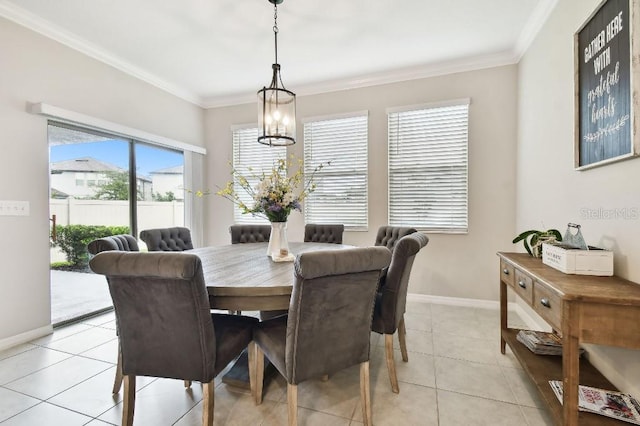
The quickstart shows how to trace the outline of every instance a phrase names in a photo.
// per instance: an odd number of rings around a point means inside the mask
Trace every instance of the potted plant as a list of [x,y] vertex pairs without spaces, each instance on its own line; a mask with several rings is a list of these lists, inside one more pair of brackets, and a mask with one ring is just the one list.
[[524,231],[513,239],[513,244],[523,240],[523,244],[527,252],[534,257],[542,257],[542,242],[562,241],[562,235],[557,229],[549,229],[545,231],[533,230]]

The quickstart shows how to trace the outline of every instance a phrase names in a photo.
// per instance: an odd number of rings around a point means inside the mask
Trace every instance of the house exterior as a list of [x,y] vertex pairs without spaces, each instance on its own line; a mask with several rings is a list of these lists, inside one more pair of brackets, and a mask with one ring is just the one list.
[[169,193],[173,193],[175,200],[184,201],[184,168],[183,164],[178,166],[170,167],[156,170],[149,173],[151,177],[153,192],[154,196],[164,196]]
[[[127,172],[125,170],[112,164],[100,161],[91,157],[83,157],[51,163],[50,174],[50,183],[52,198],[65,198],[71,196],[76,198],[87,199],[93,198],[96,194],[100,187],[108,183],[111,178],[110,174]],[[137,176],[137,188],[139,193],[145,201],[151,200],[153,188],[152,180],[146,177],[141,176]]]

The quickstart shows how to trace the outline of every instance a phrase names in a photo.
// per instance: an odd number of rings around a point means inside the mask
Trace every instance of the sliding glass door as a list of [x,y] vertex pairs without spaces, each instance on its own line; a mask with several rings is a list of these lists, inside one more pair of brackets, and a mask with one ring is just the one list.
[[184,199],[185,194],[184,187],[184,157],[182,152],[142,143],[135,143],[136,174],[138,178],[137,187],[140,197],[136,205],[136,224],[137,236],[141,230],[153,228],[161,228],[175,226],[184,226],[185,222]]
[[48,128],[50,155],[50,196],[51,248],[52,323],[56,325],[111,308],[111,302],[104,277],[91,274],[88,265],[89,256],[86,250],[87,243],[94,239],[113,234],[131,234],[137,238],[141,229],[184,225],[184,161],[182,152],[142,143],[134,140],[50,121]]

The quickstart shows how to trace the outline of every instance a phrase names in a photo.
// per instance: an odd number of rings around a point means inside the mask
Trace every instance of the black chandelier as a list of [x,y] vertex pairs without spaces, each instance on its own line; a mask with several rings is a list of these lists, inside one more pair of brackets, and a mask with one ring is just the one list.
[[274,5],[274,26],[273,26],[275,45],[275,63],[271,65],[273,73],[271,82],[269,87],[264,87],[257,92],[259,113],[258,122],[258,142],[271,146],[286,146],[295,144],[296,128],[296,94],[285,88],[280,75],[280,65],[278,62],[277,38],[278,34],[277,17],[277,5],[282,3],[285,0],[267,0]]

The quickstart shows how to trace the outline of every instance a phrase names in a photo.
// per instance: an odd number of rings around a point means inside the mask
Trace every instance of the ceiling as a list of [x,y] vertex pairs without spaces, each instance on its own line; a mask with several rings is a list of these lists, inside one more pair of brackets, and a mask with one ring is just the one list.
[[[300,95],[372,85],[517,62],[558,0],[345,0],[326,3],[308,0],[285,0],[278,8],[278,52],[284,85]],[[0,15],[19,23],[198,105],[210,107],[255,101],[256,91],[270,82],[274,57],[273,26],[273,5],[266,0],[54,0],[0,0]]]

